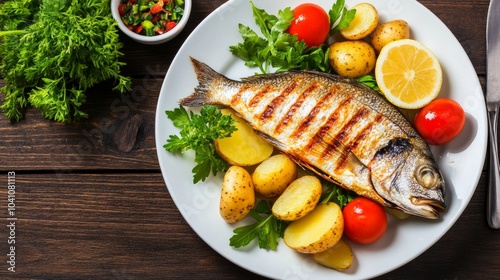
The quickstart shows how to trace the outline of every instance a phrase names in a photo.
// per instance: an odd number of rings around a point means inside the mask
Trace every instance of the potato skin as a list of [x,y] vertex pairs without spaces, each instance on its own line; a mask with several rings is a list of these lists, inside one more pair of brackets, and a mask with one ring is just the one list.
[[278,198],[273,205],[272,210],[273,214],[278,218],[285,221],[293,221],[301,218],[314,209],[320,198],[322,193],[322,185],[320,180],[314,176],[308,175],[299,178],[293,181]]
[[250,210],[254,208],[255,204],[255,193],[253,183],[251,179],[251,176],[246,169],[238,166],[231,166],[225,174],[223,179],[220,200],[220,215],[227,223],[235,223],[246,217]]
[[344,77],[353,78],[357,78],[365,75],[369,73],[374,69],[376,61],[376,53],[372,46],[364,41],[359,40],[357,41],[348,41],[336,42],[330,45],[328,55],[330,65],[336,73]]
[[373,32],[371,36],[371,44],[378,54],[384,46],[390,42],[403,39],[410,39],[410,28],[408,23],[403,20],[399,19],[380,24]]
[[252,179],[256,192],[266,198],[273,198],[282,194],[287,187],[297,176],[297,167],[296,163],[284,154],[276,154],[265,160],[256,167],[252,175]]

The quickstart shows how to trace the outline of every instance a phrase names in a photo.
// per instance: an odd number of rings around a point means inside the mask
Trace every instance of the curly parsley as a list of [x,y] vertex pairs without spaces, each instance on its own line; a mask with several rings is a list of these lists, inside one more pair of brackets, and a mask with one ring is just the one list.
[[86,102],[85,92],[94,85],[102,81],[113,78],[117,81],[114,89],[122,93],[131,90],[131,79],[120,74],[120,69],[124,64],[118,60],[123,55],[120,51],[121,46],[115,20],[111,16],[110,1],[90,0],[83,1],[73,0],[10,0],[0,4],[0,36],[2,40],[0,47],[0,56],[1,60],[0,71],[6,83],[0,90],[5,96],[1,109],[10,120],[19,121],[23,116],[23,111],[29,104],[38,109],[45,118],[65,123],[87,117],[86,113],[81,110],[81,106]]

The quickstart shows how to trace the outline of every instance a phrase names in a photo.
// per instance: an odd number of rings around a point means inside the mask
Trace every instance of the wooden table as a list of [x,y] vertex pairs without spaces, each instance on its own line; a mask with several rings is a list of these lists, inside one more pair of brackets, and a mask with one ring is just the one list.
[[[196,0],[189,24],[179,37],[167,44],[152,47],[138,44],[123,36],[125,66],[122,73],[133,77],[134,91],[128,95],[120,95],[111,91],[112,83],[105,82],[88,91],[88,101],[84,109],[91,116],[86,120],[68,125],[52,122],[42,118],[36,110],[27,110],[25,119],[18,123],[10,123],[4,115],[0,116],[0,237],[0,278],[89,279],[182,279],[255,279],[259,277],[226,260],[203,242],[186,223],[172,201],[161,175],[156,154],[154,127],[155,110],[162,81],[176,52],[191,31],[208,15],[226,1],[220,0]],[[500,278],[500,232],[489,229],[485,219],[485,206],[488,175],[487,159],[480,181],[469,205],[454,226],[433,247],[406,265],[379,278],[384,279],[482,279]],[[471,59],[484,89],[486,65],[485,42],[485,25],[489,1],[450,0],[436,1],[419,1],[437,15],[454,33]],[[16,262],[15,274],[7,271],[8,237],[7,190],[9,172],[15,172]]]

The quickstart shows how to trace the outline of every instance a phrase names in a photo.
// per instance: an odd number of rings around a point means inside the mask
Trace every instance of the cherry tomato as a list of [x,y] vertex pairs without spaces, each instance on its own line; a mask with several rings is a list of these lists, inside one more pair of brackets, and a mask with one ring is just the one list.
[[367,198],[362,197],[358,197],[349,202],[343,209],[344,225],[344,234],[353,241],[362,244],[370,244],[381,238],[385,233],[387,226],[387,215],[383,207],[379,204]]
[[463,108],[454,100],[447,98],[439,98],[432,101],[421,109],[416,115],[414,119],[414,125],[416,129],[424,139],[428,143],[432,145],[441,145],[447,143],[456,137],[463,129],[465,122],[465,114]]
[[330,26],[329,17],[323,8],[315,4],[310,3],[306,3],[298,6],[293,10],[294,14],[294,19],[288,29],[288,33],[294,35],[298,36],[299,41],[303,40],[309,48],[310,47],[318,46],[324,43],[330,30]]

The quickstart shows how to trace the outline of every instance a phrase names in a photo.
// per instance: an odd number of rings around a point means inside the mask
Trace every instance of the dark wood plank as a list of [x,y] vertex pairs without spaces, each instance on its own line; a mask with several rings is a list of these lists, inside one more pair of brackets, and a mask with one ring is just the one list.
[[[16,179],[16,245],[16,275],[26,279],[37,278],[52,279],[62,277],[69,277],[73,279],[165,279],[171,277],[189,279],[206,275],[218,275],[228,279],[253,278],[252,274],[230,263],[207,246],[191,229],[184,220],[175,206],[168,193],[162,178],[159,173],[137,174],[98,175],[94,174],[67,174],[58,178],[53,175],[33,175],[16,173]],[[4,257],[8,252],[6,238],[1,238],[6,241],[0,242],[0,251]],[[0,279],[10,275],[3,260],[0,271]],[[0,193],[0,201],[7,201],[7,188],[1,188]],[[0,220],[5,224],[7,216],[5,208],[0,211]],[[0,228],[0,235],[5,236],[7,232],[5,225]],[[1,182],[7,182],[7,174],[0,174]]]
[[4,115],[0,116],[0,163],[0,170],[14,169],[18,171],[23,170],[39,170],[59,172],[65,172],[78,169],[100,170],[105,169],[158,169],[154,136],[154,122],[157,102],[163,78],[156,78],[146,77],[142,79],[134,79],[134,87],[131,93],[120,94],[112,91],[112,83],[103,83],[88,92],[88,100],[83,110],[89,114],[89,118],[68,125],[50,121],[41,117],[37,110],[30,108],[26,111],[25,119],[17,123],[10,123]]

